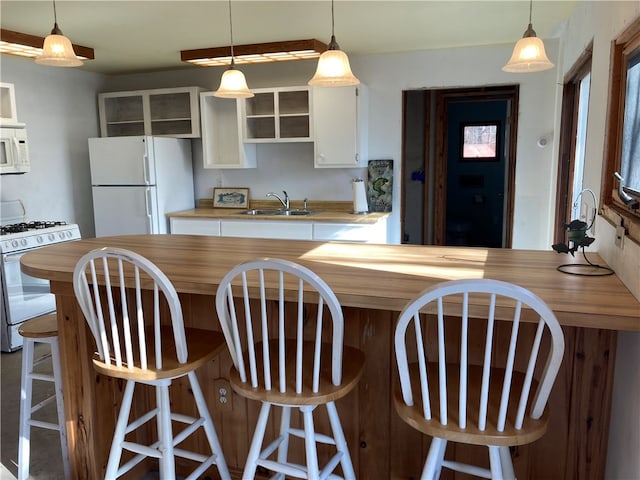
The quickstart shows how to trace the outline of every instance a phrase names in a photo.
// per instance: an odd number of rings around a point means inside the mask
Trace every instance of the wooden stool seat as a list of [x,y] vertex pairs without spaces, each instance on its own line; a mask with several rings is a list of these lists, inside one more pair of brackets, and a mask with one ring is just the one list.
[[[188,360],[184,363],[177,362],[171,327],[164,327],[160,329],[162,337],[162,368],[155,368],[155,366],[149,366],[145,369],[141,368],[139,362],[135,363],[132,369],[129,365],[117,366],[113,357],[111,364],[106,364],[100,357],[98,353],[94,354],[93,363],[95,370],[102,374],[107,376],[140,382],[176,378],[186,375],[190,371],[195,370],[213,359],[225,348],[226,344],[223,334],[215,331],[192,328],[185,328],[186,342],[189,348]],[[149,336],[146,343],[147,351],[154,357],[153,337]]]
[[39,338],[54,337],[58,335],[57,316],[55,312],[47,314],[29,320],[21,324],[18,331],[21,336],[27,338]]
[[[349,393],[357,386],[364,369],[365,357],[362,351],[353,347],[343,346],[343,362],[342,381],[340,385],[334,385],[331,380],[331,360],[329,356],[324,357],[320,369],[318,391],[313,393],[310,383],[310,374],[302,381],[307,383],[300,393],[295,393],[295,356],[290,354],[286,361],[287,383],[286,392],[282,393],[277,389],[268,390],[261,386],[254,388],[247,382],[242,382],[238,369],[232,368],[230,376],[230,380],[233,390],[240,395],[248,399],[275,404],[282,404],[299,406],[322,404],[340,399]],[[304,357],[302,361],[302,372],[313,372],[313,349],[310,342],[305,342]],[[273,386],[278,384],[278,368],[277,359],[272,359],[271,373]],[[288,352],[295,352],[295,346],[290,342]],[[276,351],[276,342],[272,341],[272,351]],[[259,342],[256,346],[256,351],[261,351],[261,345]],[[263,369],[258,362],[259,370]]]
[[[24,337],[22,357],[20,416],[18,456],[18,480],[26,480],[29,476],[29,468],[31,448],[31,427],[58,431],[60,436],[61,448],[65,478],[70,478],[70,471],[64,409],[56,312],[52,312],[26,321],[19,328],[19,333]],[[33,381],[42,381],[54,383],[54,393],[33,405]],[[57,411],[57,423],[49,422],[34,418],[33,414],[55,400]],[[36,343],[49,344],[50,352],[34,359]],[[43,373],[33,368],[42,364],[50,360],[53,374]]]

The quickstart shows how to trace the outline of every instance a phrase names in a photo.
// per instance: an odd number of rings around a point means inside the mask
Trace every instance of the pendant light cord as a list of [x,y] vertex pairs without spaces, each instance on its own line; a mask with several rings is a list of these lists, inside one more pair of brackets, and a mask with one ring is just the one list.
[[335,38],[335,33],[334,29],[335,25],[334,4],[334,0],[331,0],[331,16],[332,32],[330,41],[327,50],[339,50],[340,48]]
[[233,36],[232,17],[231,4],[231,0],[229,0],[229,11],[230,33],[230,40],[231,46],[230,44],[231,56],[231,67],[233,68],[235,62],[234,61],[234,49]]
[[530,4],[529,21],[527,29],[523,34],[523,38],[535,37],[537,36],[535,31],[532,26],[532,6],[533,0],[530,0]]
[[52,1],[53,4],[54,18],[54,26],[51,32],[51,34],[59,35],[63,35],[57,24],[57,14],[55,0]]
[[334,0],[332,0],[331,3],[331,9],[332,27],[332,37],[334,37]]

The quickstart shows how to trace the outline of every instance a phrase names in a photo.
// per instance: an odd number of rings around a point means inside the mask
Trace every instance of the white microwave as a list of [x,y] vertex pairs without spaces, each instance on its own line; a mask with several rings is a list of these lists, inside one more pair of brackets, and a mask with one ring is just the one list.
[[16,174],[29,172],[30,168],[27,136],[27,132],[25,128],[0,128],[0,174]]

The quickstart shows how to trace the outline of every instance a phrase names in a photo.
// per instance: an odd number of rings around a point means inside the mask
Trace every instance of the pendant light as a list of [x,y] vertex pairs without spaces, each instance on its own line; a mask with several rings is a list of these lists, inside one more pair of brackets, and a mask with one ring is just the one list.
[[352,73],[347,55],[341,50],[335,38],[334,31],[334,0],[331,0],[332,33],[330,42],[326,51],[320,56],[315,74],[308,84],[312,86],[321,86],[328,87],[358,85],[360,82]]
[[42,65],[65,67],[73,67],[80,66],[84,63],[77,58],[70,40],[64,36],[57,23],[55,0],[53,0],[54,24],[51,34],[46,37],[44,41],[42,54],[36,57],[35,62]]
[[524,33],[523,38],[516,43],[513,53],[508,63],[501,70],[512,73],[525,73],[542,71],[553,68],[554,64],[547,57],[542,40],[536,36],[536,32],[533,30],[531,21],[532,9],[532,0],[530,0],[529,25],[527,29]]
[[233,44],[232,19],[231,12],[231,0],[229,0],[230,41],[231,55],[231,60],[230,67],[223,73],[218,90],[214,92],[214,96],[222,98],[249,98],[254,96],[253,92],[250,91],[247,85],[245,77],[243,73],[235,68]]

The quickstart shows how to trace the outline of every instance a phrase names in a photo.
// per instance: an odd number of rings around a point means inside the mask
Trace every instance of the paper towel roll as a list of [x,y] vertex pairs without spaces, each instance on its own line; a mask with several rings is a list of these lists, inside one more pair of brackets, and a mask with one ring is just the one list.
[[352,183],[353,193],[353,209],[354,213],[364,213],[368,212],[368,206],[365,189],[365,182],[361,179],[354,179]]

